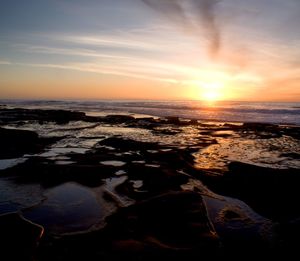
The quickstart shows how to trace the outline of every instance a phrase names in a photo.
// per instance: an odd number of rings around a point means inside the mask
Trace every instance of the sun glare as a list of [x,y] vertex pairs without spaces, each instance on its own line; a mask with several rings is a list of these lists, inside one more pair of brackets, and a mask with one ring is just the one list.
[[214,101],[218,100],[219,96],[219,93],[213,90],[212,91],[208,91],[202,94],[202,98],[206,101]]
[[219,82],[208,82],[204,83],[201,83],[201,99],[205,101],[212,102],[220,100],[224,97],[221,96],[223,96],[222,92],[223,84]]

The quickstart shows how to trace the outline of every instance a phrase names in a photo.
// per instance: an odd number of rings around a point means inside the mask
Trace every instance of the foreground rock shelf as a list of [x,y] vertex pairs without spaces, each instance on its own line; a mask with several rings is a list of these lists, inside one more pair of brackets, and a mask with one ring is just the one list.
[[[252,124],[215,123],[169,117],[165,119],[145,118],[135,118],[130,115],[110,115],[99,117],[87,116],[81,112],[49,110],[13,109],[1,108],[0,113],[0,140],[3,145],[0,149],[0,226],[5,232],[1,237],[6,241],[7,249],[21,249],[17,256],[32,260],[72,260],[76,259],[97,260],[150,260],[161,257],[176,260],[209,257],[234,257],[237,248],[254,257],[259,253],[268,256],[285,255],[297,250],[300,244],[297,238],[299,231],[300,210],[298,186],[300,179],[300,128],[296,126],[282,126],[266,124]],[[12,240],[15,236],[20,239],[16,243]]]

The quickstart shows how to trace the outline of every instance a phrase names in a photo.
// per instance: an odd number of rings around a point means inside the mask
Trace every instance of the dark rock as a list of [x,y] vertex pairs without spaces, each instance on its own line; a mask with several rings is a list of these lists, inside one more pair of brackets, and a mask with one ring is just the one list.
[[73,235],[67,236],[54,240],[50,238],[41,242],[39,249],[38,260],[48,261],[53,260],[108,260],[106,261],[128,260],[139,261],[144,260],[148,261],[161,258],[179,261],[185,258],[189,260],[198,259],[205,257],[213,258],[217,255],[219,248],[219,240],[207,216],[206,209],[200,194],[189,192],[172,192],[147,200],[141,202],[126,208],[121,208],[113,215],[107,218],[107,227],[101,230],[83,234]]
[[193,170],[194,160],[194,156],[191,154],[195,152],[196,149],[198,151],[199,149],[188,148],[186,149],[174,149],[170,151],[160,151],[157,153],[144,153],[143,156],[144,158],[153,162],[155,161],[158,162],[166,167],[174,169],[182,169],[186,168],[190,169],[191,167]]
[[280,228],[279,226],[279,231],[280,235],[283,240],[283,244],[282,248],[285,248],[289,250],[290,253],[292,249],[296,253],[298,253],[300,245],[299,237],[300,229],[300,220],[299,216],[298,218],[291,220],[288,222],[281,224]]
[[281,130],[278,125],[263,123],[254,123],[250,122],[248,123],[244,123],[241,128],[240,130],[244,132],[245,132],[246,135],[251,134],[251,133],[256,135],[256,138],[267,139],[281,137],[283,133],[282,134]]
[[[181,174],[176,171],[165,166],[155,167],[148,167],[141,164],[132,164],[127,167],[126,170],[129,180],[119,186],[116,190],[130,197],[138,200],[148,198],[152,196],[158,195],[167,191],[174,190],[180,190],[180,186],[188,181],[188,176]],[[142,193],[138,190],[134,189],[130,180],[143,180],[143,185],[141,189],[144,192]]]
[[47,145],[52,143],[56,141],[61,138],[39,138],[36,132],[26,130],[22,130],[10,129],[0,128],[0,145],[1,143],[0,152],[0,158],[14,158],[19,157],[27,153],[36,153],[40,151]]
[[[162,255],[166,257],[174,257],[177,261],[184,257],[199,257],[211,252],[219,248],[219,242],[216,234],[208,219],[205,206],[203,202],[200,194],[189,192],[172,192],[138,203],[137,204],[120,210],[115,214],[108,218],[108,230],[111,235],[115,235],[114,238],[124,242],[117,241],[118,243],[114,245],[116,251],[123,251],[127,254],[133,251],[142,256],[142,261],[145,257],[148,261],[150,257],[158,257]],[[130,250],[123,246],[131,245]]]
[[137,128],[142,128],[152,130],[158,126],[162,126],[161,125],[160,119],[155,119],[151,117],[147,118],[136,118],[136,119],[129,122],[126,122],[126,127]]
[[79,164],[59,165],[49,161],[43,160],[39,158],[31,158],[24,163],[8,169],[0,171],[2,176],[6,176],[15,177],[16,182],[21,183],[40,183],[43,187],[47,188],[56,186],[69,181],[74,181],[86,186],[96,187],[103,184],[103,179],[113,174],[115,170],[112,167],[92,164],[92,165]]
[[38,140],[38,134],[32,131],[24,130],[10,129],[0,128],[0,134],[1,144],[7,145],[11,142],[20,143],[31,143],[32,141],[34,142]]
[[42,226],[33,223],[23,217],[17,213],[11,213],[9,214],[0,215],[0,232],[1,252],[1,259],[6,256],[6,257],[10,257],[6,260],[17,260],[14,258],[21,258],[18,260],[31,260],[33,254],[43,233],[44,230]]
[[113,147],[123,151],[138,150],[146,150],[153,149],[157,148],[158,145],[156,143],[144,142],[137,141],[129,139],[125,139],[116,137],[111,137],[113,138],[108,138],[104,140],[99,142],[100,145],[104,145]]
[[237,213],[231,210],[226,210],[224,214],[224,219],[232,220],[233,219],[239,219],[240,217],[241,216]]
[[175,135],[181,132],[183,132],[179,129],[175,129],[171,128],[173,129],[167,128],[169,129],[154,128],[153,131],[154,134],[170,135]]
[[103,116],[85,116],[83,120],[87,122],[105,122],[105,117]]
[[243,128],[244,127],[239,124],[236,124],[226,123],[222,125],[224,126],[223,127],[229,130],[235,130]]
[[57,123],[58,124],[64,124],[70,122],[68,121],[80,120],[84,119],[85,115],[85,113],[81,112],[62,110],[49,110],[27,109],[21,109],[18,108],[14,109],[0,109],[0,119],[4,122],[10,122],[26,120],[30,120],[37,121],[41,123],[52,121]]
[[263,131],[267,129],[277,128],[277,125],[270,124],[264,123],[246,122],[248,123],[243,123],[243,128],[246,129],[250,129],[258,131]]
[[170,124],[179,125],[180,123],[179,117],[175,117],[171,116],[170,117],[166,117],[168,123]]
[[198,120],[195,119],[191,119],[189,122],[190,125],[198,125]]
[[132,116],[126,115],[108,115],[105,117],[105,121],[111,123],[122,123],[134,121],[136,119]]
[[284,135],[290,136],[296,139],[300,140],[300,127],[296,126],[284,126],[286,127],[282,127],[282,133],[284,133]]
[[254,165],[238,162],[233,162],[228,165],[229,171],[225,173],[219,185],[220,192],[241,199],[251,206],[255,210],[262,215],[277,221],[284,221],[300,215],[300,209],[298,200],[300,196],[299,188],[300,180],[300,173],[298,169],[276,169],[256,166]]
[[300,159],[300,153],[296,153],[292,152],[290,153],[284,153],[279,156],[284,157],[288,157],[294,159]]
[[142,124],[147,123],[157,123],[157,120],[152,117],[145,117],[141,118],[137,118],[136,120],[139,121],[137,122]]

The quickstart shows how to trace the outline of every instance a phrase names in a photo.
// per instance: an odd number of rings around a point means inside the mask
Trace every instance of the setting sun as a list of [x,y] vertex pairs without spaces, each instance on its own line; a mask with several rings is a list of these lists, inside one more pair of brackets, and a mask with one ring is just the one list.
[[201,99],[205,101],[209,101],[210,102],[220,100],[224,98],[223,90],[222,90],[224,86],[223,83],[219,82],[205,82],[207,83],[202,83],[200,87],[201,87]]
[[204,92],[202,95],[203,100],[208,101],[214,101],[218,100],[220,95],[219,94],[218,92],[214,90],[209,90],[211,91]]

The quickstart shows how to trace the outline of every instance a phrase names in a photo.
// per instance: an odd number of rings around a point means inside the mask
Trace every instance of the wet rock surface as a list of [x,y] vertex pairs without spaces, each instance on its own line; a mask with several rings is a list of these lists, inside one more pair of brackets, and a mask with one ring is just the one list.
[[[296,126],[284,126],[256,123],[239,124],[225,123],[209,123],[172,117],[157,119],[147,117],[138,119],[128,115],[87,116],[80,112],[50,110],[8,109],[4,107],[0,109],[0,142],[5,145],[0,147],[0,214],[0,226],[5,226],[8,219],[6,238],[22,231],[17,223],[21,221],[31,228],[25,233],[29,241],[23,243],[22,235],[18,244],[29,250],[24,252],[20,251],[20,256],[30,260],[72,260],[76,259],[99,260],[150,260],[161,257],[176,260],[209,257],[233,257],[237,248],[254,257],[261,251],[267,256],[291,253],[299,247],[297,236],[300,229],[299,178],[300,128]],[[42,237],[32,235],[30,231],[41,231],[45,229]],[[21,214],[6,214],[15,211]]]

